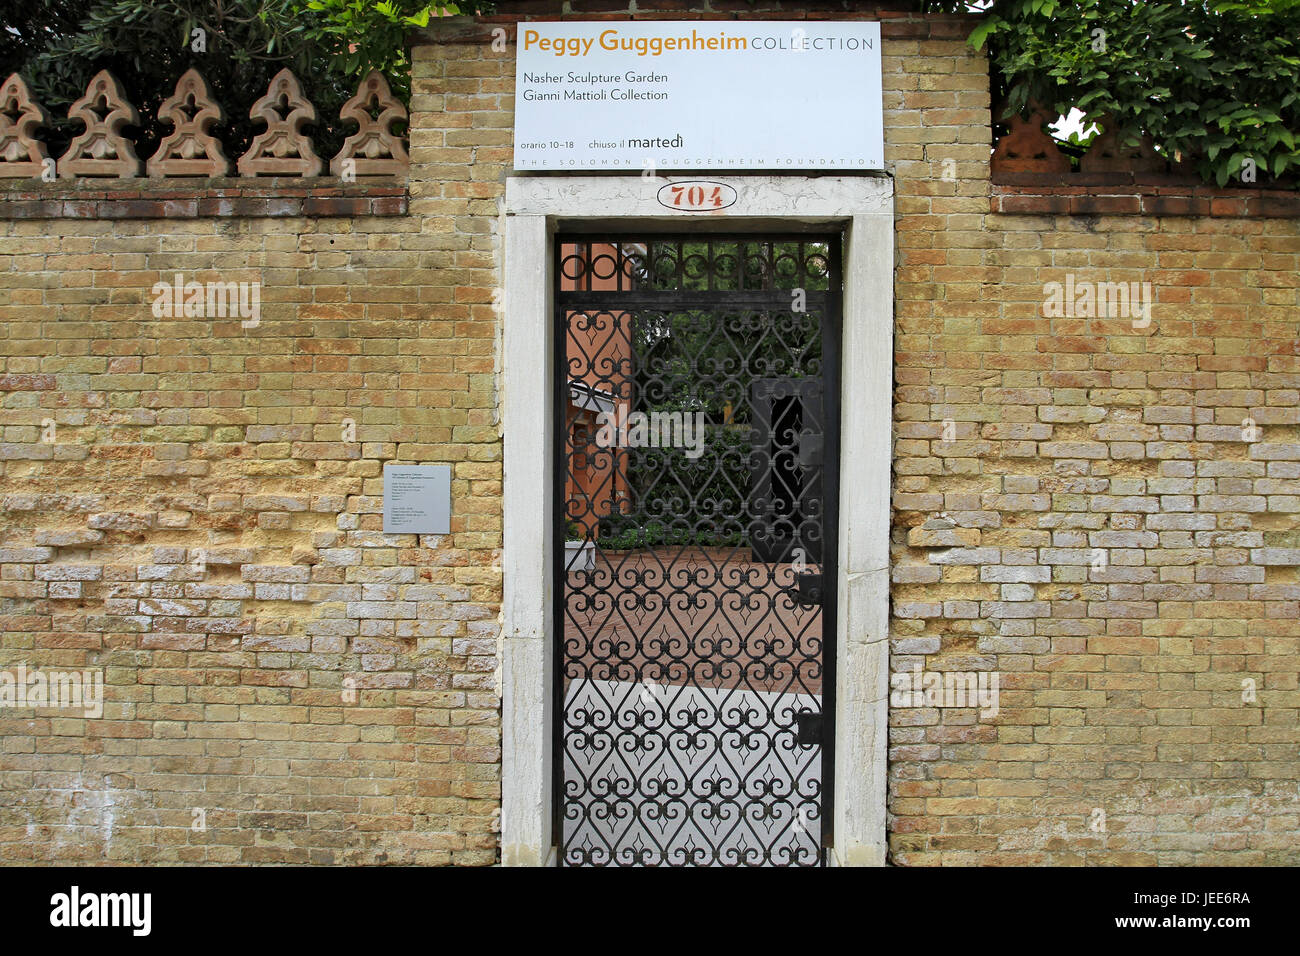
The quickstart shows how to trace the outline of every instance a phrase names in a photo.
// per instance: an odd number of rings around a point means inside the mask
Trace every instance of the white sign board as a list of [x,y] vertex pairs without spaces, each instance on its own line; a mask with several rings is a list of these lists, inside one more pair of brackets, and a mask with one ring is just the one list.
[[665,169],[726,169],[883,170],[883,138],[880,27],[876,22],[768,22],[732,21],[520,22],[517,37],[514,166],[518,170]]
[[450,481],[451,469],[449,465],[385,465],[383,473],[383,533],[449,534],[451,501],[450,494]]

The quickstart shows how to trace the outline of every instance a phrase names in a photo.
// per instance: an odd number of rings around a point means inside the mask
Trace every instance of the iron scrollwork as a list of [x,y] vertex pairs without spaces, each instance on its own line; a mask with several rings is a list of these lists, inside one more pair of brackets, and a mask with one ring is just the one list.
[[557,243],[556,343],[557,507],[557,835],[564,865],[818,865],[824,861],[830,748],[820,728],[829,721],[832,655],[823,635],[833,635],[838,412],[839,238],[675,237],[562,237]]

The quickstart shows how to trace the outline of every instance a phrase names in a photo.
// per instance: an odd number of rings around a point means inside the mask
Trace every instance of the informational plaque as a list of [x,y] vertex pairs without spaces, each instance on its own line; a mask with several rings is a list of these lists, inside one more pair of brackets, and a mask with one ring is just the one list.
[[771,22],[769,21],[519,22],[517,40],[514,165],[519,170],[726,169],[883,170],[883,112],[879,22]]
[[450,489],[452,468],[448,465],[385,465],[383,475],[383,532],[390,533],[449,534],[451,504]]

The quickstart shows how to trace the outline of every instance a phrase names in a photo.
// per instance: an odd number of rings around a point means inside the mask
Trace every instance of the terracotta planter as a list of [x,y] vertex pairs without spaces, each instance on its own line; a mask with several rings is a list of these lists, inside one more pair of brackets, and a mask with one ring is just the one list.
[[565,571],[590,571],[594,569],[594,554],[595,546],[593,541],[573,540],[565,542]]

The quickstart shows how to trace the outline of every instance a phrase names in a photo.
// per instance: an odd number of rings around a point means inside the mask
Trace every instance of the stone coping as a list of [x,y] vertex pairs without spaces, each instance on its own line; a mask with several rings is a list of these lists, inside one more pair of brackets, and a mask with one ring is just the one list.
[[993,213],[1028,215],[1124,215],[1232,218],[1300,218],[1300,191],[1259,188],[1220,188],[1183,177],[1135,173],[1103,173],[1070,175],[1027,173],[995,173],[991,183],[990,204]]
[[46,184],[29,180],[0,182],[0,219],[44,219],[77,218],[128,219],[234,217],[318,217],[399,216],[408,213],[407,183],[388,178],[371,182],[345,183],[334,177],[317,178],[308,183],[299,177],[270,177],[259,179],[229,177],[155,180],[127,179],[84,180]]

